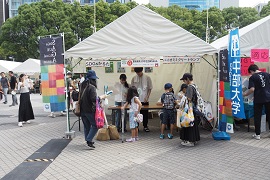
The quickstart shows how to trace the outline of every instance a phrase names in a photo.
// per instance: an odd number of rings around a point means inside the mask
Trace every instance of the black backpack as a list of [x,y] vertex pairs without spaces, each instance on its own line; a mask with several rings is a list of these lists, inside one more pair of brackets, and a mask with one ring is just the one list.
[[72,93],[72,100],[74,101],[78,101],[79,96],[79,92],[75,90],[73,90]]

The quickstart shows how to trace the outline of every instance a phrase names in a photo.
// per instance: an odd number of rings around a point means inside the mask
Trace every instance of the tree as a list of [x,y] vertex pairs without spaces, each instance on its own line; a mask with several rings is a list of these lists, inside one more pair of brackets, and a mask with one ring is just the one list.
[[261,9],[260,15],[261,17],[265,17],[269,15],[270,15],[270,0],[267,5],[263,6],[262,11]]

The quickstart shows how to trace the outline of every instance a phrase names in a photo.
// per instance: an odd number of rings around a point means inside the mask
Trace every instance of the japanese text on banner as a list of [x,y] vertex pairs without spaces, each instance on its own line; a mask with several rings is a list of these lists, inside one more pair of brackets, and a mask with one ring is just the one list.
[[229,70],[230,84],[231,92],[232,108],[232,112],[234,117],[243,118],[245,118],[244,108],[243,103],[241,75],[241,71],[240,52],[239,37],[238,28],[234,30],[230,31],[229,48]]
[[163,59],[163,64],[173,64],[188,63],[199,63],[201,58],[202,57],[196,56],[192,57],[178,56],[164,56]]

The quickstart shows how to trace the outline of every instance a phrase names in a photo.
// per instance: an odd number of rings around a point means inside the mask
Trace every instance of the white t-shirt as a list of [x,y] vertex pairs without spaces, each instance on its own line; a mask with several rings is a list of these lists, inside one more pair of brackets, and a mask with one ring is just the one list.
[[134,112],[138,111],[138,107],[139,107],[137,103],[135,102],[135,98],[139,98],[135,96],[131,99],[130,111],[133,112]]
[[126,100],[128,90],[129,89],[125,87],[123,83],[122,85],[120,82],[117,82],[114,86],[116,90],[115,99],[116,102],[123,102],[121,101],[125,102]]

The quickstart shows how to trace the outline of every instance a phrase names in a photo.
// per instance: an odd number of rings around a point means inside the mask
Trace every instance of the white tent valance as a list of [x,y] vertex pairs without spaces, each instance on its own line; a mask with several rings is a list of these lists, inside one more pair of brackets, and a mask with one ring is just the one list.
[[[266,17],[240,29],[239,28],[240,43],[240,47],[241,55],[244,56],[250,57],[250,50],[253,49],[270,49],[270,36],[269,32],[270,26],[270,16]],[[224,49],[228,47],[228,35],[218,39],[212,43],[210,44],[217,49]]]
[[155,58],[159,58],[163,56],[201,56],[207,54],[211,55],[217,52],[216,49],[199,38],[153,11],[142,5],[139,5],[111,23],[65,52],[65,58],[102,59],[106,60],[109,59],[122,59],[149,58],[147,59]]
[[0,72],[4,72],[6,73],[12,70],[16,67],[20,65],[21,64],[22,64],[21,62],[17,62],[2,60],[0,60]]

